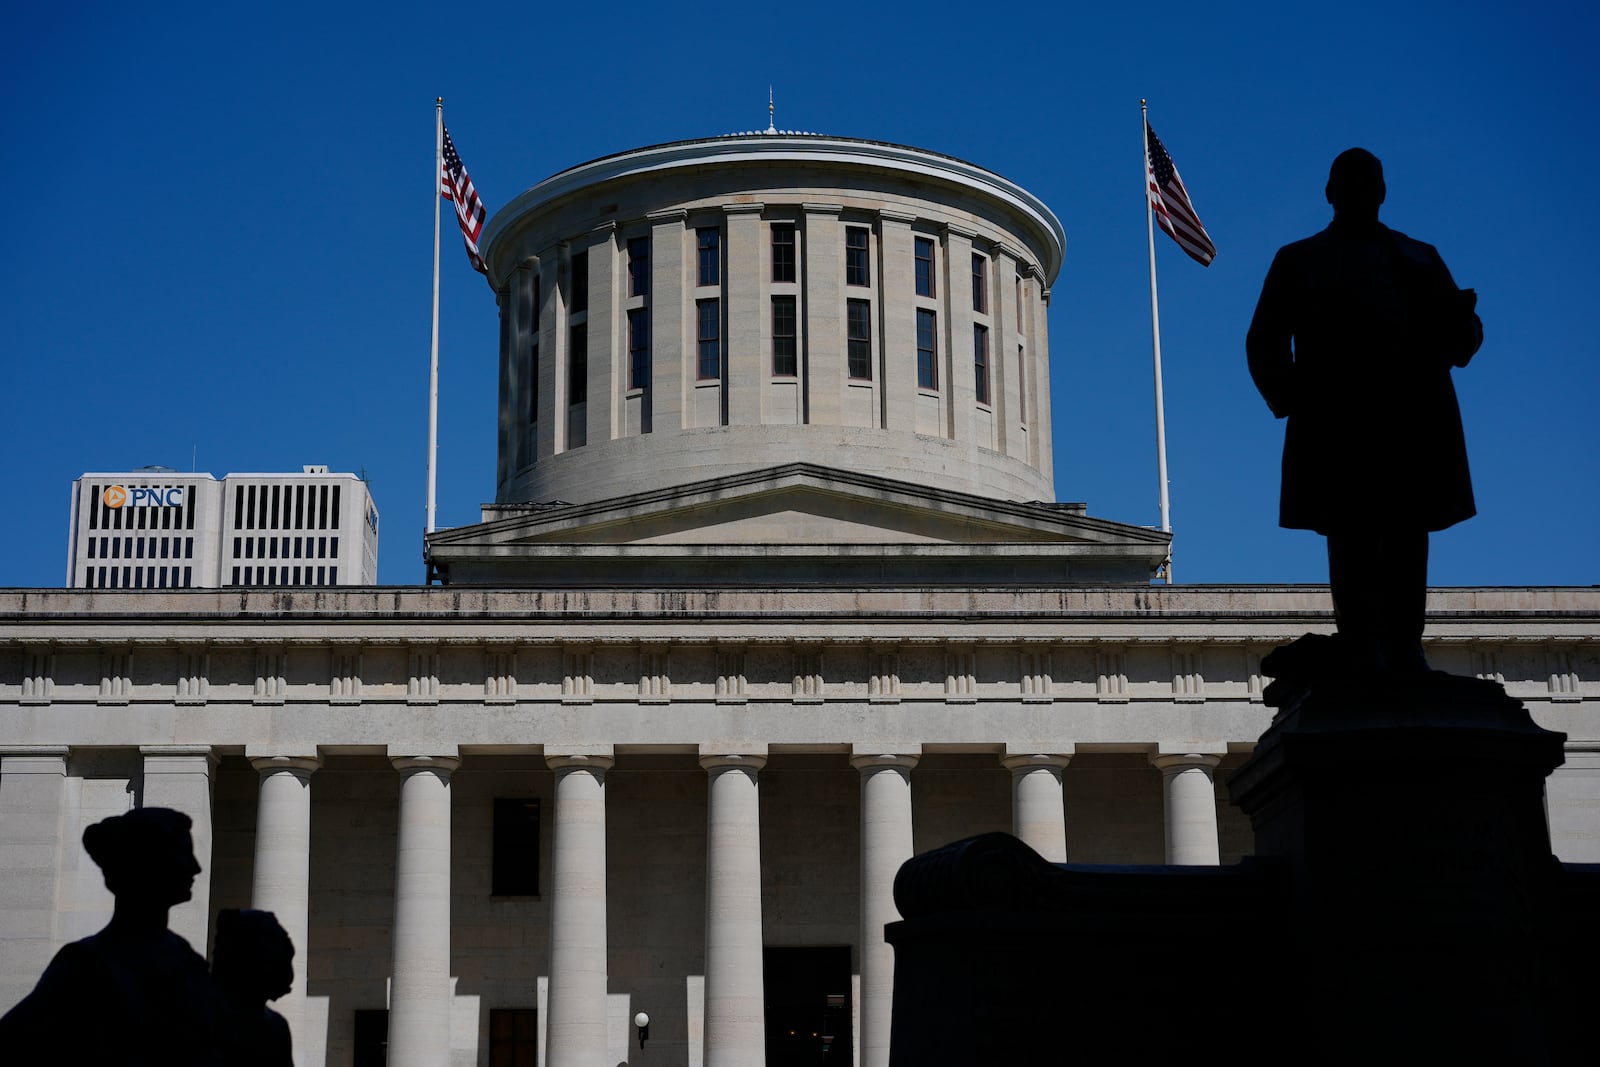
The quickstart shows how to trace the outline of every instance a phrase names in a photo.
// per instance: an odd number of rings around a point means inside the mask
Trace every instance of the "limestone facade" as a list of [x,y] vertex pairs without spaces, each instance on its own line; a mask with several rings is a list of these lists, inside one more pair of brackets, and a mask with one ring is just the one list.
[[[0,1007],[24,994],[56,948],[101,926],[111,903],[78,842],[87,823],[139,804],[166,803],[191,813],[205,873],[173,926],[203,947],[210,915],[223,906],[272,906],[298,936],[303,981],[285,1003],[305,1063],[351,1063],[361,1012],[391,1009],[391,1063],[487,1063],[494,1011],[532,1008],[548,1063],[629,1061],[633,1011],[651,1013],[650,1055],[681,1063],[745,1062],[762,1043],[762,957],[773,950],[834,949],[844,961],[843,1017],[856,1063],[883,1063],[893,960],[880,940],[894,871],[907,856],[973,833],[1003,828],[1072,863],[1228,862],[1251,850],[1249,827],[1220,788],[1268,723],[1258,659],[1276,643],[1332,623],[1322,588],[1101,586],[1032,591],[1010,588],[756,591],[382,589],[135,592],[0,591],[0,899],[6,901]],[[1600,862],[1600,594],[1588,589],[1453,589],[1430,594],[1429,656],[1439,668],[1501,679],[1542,725],[1568,733],[1568,758],[1547,789],[1553,847],[1562,860]],[[495,894],[495,801],[537,801],[535,893]]]

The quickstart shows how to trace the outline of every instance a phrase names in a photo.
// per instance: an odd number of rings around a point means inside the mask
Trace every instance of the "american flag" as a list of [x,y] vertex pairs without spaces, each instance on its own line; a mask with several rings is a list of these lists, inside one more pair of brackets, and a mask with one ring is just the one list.
[[1203,266],[1208,266],[1215,256],[1216,249],[1195,211],[1183,182],[1171,158],[1152,129],[1147,124],[1147,176],[1149,200],[1155,219],[1160,228],[1175,240],[1184,252]]
[[477,243],[483,229],[486,211],[445,127],[443,131],[443,155],[440,178],[440,195],[453,202],[469,258],[474,268],[481,273],[487,274],[486,264],[481,255]]

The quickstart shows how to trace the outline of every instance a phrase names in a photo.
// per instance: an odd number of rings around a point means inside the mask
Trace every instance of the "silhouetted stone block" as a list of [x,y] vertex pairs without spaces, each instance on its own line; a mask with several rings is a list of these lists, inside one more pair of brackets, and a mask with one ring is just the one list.
[[1552,1062],[1558,1055],[1563,989],[1557,951],[1562,867],[1551,854],[1543,798],[1544,778],[1562,762],[1562,734],[1540,729],[1498,683],[1424,672],[1321,681],[1288,698],[1251,757],[1228,782],[1232,799],[1253,820],[1258,854],[1284,860],[1289,874],[1287,966],[1305,995],[1296,1002],[1294,1030],[1318,1034],[1322,1062],[1416,1057],[1435,1062]]
[[1574,933],[1600,921],[1600,865],[1562,865],[1551,855],[1543,802],[1543,779],[1561,762],[1563,735],[1542,729],[1495,683],[1428,672],[1280,683],[1280,714],[1229,784],[1233,800],[1252,818],[1258,854],[1230,867],[1121,867],[1050,864],[1008,834],[984,834],[914,858],[901,868],[894,890],[903,920],[885,928],[897,956],[891,1062],[897,1067],[1046,1062],[1149,1062],[1199,1047],[1233,1064],[1476,1063],[1560,1064],[1593,1062],[1582,1030],[1600,997],[1600,977],[1571,946]]
[[914,858],[902,867],[895,884],[896,903],[904,919],[885,928],[897,955],[891,1061],[896,1067],[1080,1061],[1087,1063],[1139,1062],[1158,1055],[1161,1042],[1188,1042],[1223,1023],[1234,1028],[1248,1025],[1241,1009],[1260,1003],[1256,993],[1242,1000],[1237,985],[1216,978],[1221,948],[1244,928],[1270,919],[1284,895],[1281,864],[1250,861],[1230,867],[1052,865],[1011,835],[995,833],[971,838]]

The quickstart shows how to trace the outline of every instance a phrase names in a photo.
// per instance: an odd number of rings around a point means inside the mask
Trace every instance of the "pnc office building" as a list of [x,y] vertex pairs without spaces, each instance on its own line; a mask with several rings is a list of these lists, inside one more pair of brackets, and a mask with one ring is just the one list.
[[329,473],[324,465],[306,465],[300,473],[228,474],[220,482],[208,474],[183,474],[167,468],[149,467],[130,472],[85,474],[73,483],[69,530],[67,587],[105,589],[175,589],[229,586],[292,586],[371,585],[377,581],[378,512],[365,482],[355,474]]

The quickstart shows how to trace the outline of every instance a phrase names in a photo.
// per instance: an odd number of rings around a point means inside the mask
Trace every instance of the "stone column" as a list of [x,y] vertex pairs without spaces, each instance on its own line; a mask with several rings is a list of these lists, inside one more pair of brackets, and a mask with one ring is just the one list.
[[451,803],[449,778],[461,761],[454,755],[402,756],[391,751],[389,759],[401,776],[388,1041],[389,1067],[436,1067],[450,1060]]
[[202,870],[195,880],[191,900],[172,909],[169,915],[169,928],[187,940],[196,952],[207,956],[210,924],[209,894],[212,874],[212,779],[218,760],[209,746],[142,746],[140,751],[144,758],[144,779],[141,806],[171,808],[182,812],[192,819],[191,835],[194,855]]
[[947,433],[953,439],[1004,453],[1004,438],[994,430],[1004,408],[997,398],[1002,379],[995,366],[994,350],[997,340],[994,329],[989,330],[989,357],[990,414],[986,433],[978,433],[974,339],[970,265],[973,233],[947,224],[942,229],[935,270],[939,278],[940,331],[946,341],[943,354],[948,364],[947,384],[941,383],[942,390],[948,398]]
[[609,745],[581,751],[546,752],[546,762],[555,773],[553,858],[546,1064],[550,1067],[607,1067],[607,943],[605,774],[614,763]]
[[0,1015],[29,993],[56,951],[57,902],[67,768],[69,750],[63,746],[25,746],[0,750],[0,899],[4,899],[8,919],[0,934]]
[[898,753],[856,754],[850,762],[861,774],[861,895],[860,1002],[858,1006],[861,1044],[858,1062],[863,1067],[887,1067],[889,1062],[894,966],[894,954],[884,937],[884,927],[900,918],[893,899],[893,883],[900,866],[913,855],[913,826],[909,775],[920,754]]
[[1216,801],[1212,773],[1220,761],[1220,755],[1197,752],[1172,751],[1151,755],[1151,761],[1164,775],[1166,863],[1181,865],[1217,865],[1219,860]]
[[1013,834],[1051,863],[1066,862],[1066,846],[1062,770],[1070,763],[1071,754],[1007,754],[1000,760],[1013,776]]
[[771,268],[762,259],[761,203],[723,205],[726,216],[725,308],[724,371],[728,425],[759,424],[762,420],[762,397],[766,383],[770,378],[770,366],[764,358],[766,332],[769,313],[765,292]]
[[651,383],[649,394],[652,432],[676,431],[693,422],[684,418],[688,393],[693,387],[697,351],[687,327],[693,324],[693,301],[685,296],[685,243],[687,212],[681,208],[652,212],[648,217],[651,227],[651,270],[650,293],[646,302],[651,318]]
[[764,1062],[765,1045],[759,799],[758,773],[767,761],[764,754],[702,754],[699,761],[710,775],[708,801],[706,948],[705,952],[704,1061],[706,1067],[760,1067]]
[[[844,285],[844,229],[838,221],[842,208],[839,204],[804,203],[805,255],[803,259],[806,319],[804,372],[808,422],[830,426],[841,425],[847,378],[847,352]],[[870,296],[870,289],[859,295]]]
[[879,211],[879,277],[881,289],[876,298],[883,323],[874,325],[881,335],[885,428],[908,432],[915,430],[918,398],[916,344],[916,310],[913,239],[910,226],[915,217],[899,212]]
[[293,989],[272,1004],[289,1024],[297,1064],[305,1061],[304,1012],[307,978],[310,968],[308,935],[310,820],[310,777],[322,764],[315,755],[267,755],[246,751],[260,778],[251,902],[253,908],[272,912],[288,934],[295,948]]
[[565,381],[564,362],[567,352],[566,307],[560,285],[566,248],[560,245],[541,252],[538,257],[538,271],[541,306],[535,312],[539,327],[539,360],[535,371],[538,405],[536,421],[535,459],[541,463],[550,459],[565,442],[564,433],[558,438],[556,427],[559,419],[564,426],[564,393]]

